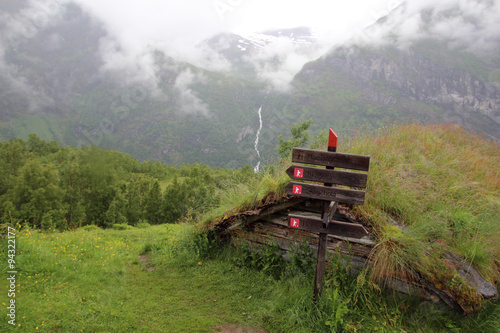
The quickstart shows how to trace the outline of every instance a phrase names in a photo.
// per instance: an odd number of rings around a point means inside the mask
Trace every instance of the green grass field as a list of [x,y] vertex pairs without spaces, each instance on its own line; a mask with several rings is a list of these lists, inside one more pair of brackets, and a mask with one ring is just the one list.
[[[165,252],[169,250],[184,228],[176,225],[164,225],[145,229],[121,230],[81,230],[63,233],[42,233],[27,230],[19,232],[16,237],[17,250],[16,263],[17,274],[16,313],[16,326],[22,331],[73,332],[128,332],[132,331],[157,332],[213,332],[220,324],[229,323],[254,324],[250,314],[258,309],[259,297],[251,298],[259,293],[266,294],[270,285],[244,277],[242,273],[232,272],[231,266],[216,262],[201,262],[195,258],[185,258],[182,263],[177,263],[170,254],[164,254],[153,263],[154,258],[147,260],[138,256],[144,252],[164,245]],[[10,326],[5,320],[0,323],[2,332]],[[2,296],[2,305],[9,301],[6,291]]]
[[[22,228],[16,235],[16,308],[15,328],[8,323],[8,283],[4,282],[5,289],[0,296],[5,315],[0,323],[0,331],[41,332],[218,332],[220,327],[245,328],[256,333],[258,328],[270,332],[332,332],[341,331],[364,332],[448,332],[495,332],[495,327],[500,327],[499,302],[488,303],[480,313],[467,317],[440,306],[384,292],[363,274],[352,278],[340,267],[331,266],[327,275],[325,291],[317,304],[312,303],[312,276],[309,270],[301,273],[290,263],[278,263],[268,252],[258,259],[269,269],[257,271],[251,263],[256,258],[240,249],[214,247],[207,239],[195,234],[192,227],[185,225],[163,225],[143,228],[129,228],[123,230],[84,228],[76,231],[43,233]],[[7,281],[7,240],[3,239],[0,260],[4,265],[1,281]],[[277,278],[269,273],[275,268],[282,274]]]

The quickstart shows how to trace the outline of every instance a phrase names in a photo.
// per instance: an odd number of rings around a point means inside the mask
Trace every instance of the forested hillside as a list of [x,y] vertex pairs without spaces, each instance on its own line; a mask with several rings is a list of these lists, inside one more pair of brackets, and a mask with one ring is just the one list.
[[175,222],[182,217],[191,216],[219,203],[218,191],[253,176],[253,170],[249,167],[236,170],[230,169],[212,169],[205,165],[194,164],[177,167],[165,165],[158,161],[139,162],[130,156],[119,152],[102,150],[92,146],[80,148],[62,147],[55,141],[47,142],[31,134],[28,140],[14,139],[0,143],[0,207],[2,223],[20,221],[32,228],[65,230],[92,224],[102,227],[109,227],[114,224],[123,224],[136,225],[140,223],[158,224]]

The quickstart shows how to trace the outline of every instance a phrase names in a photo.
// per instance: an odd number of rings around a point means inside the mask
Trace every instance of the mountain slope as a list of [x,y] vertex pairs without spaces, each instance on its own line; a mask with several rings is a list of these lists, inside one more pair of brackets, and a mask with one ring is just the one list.
[[339,48],[317,61],[307,64],[297,76],[294,82],[296,89],[294,97],[296,109],[306,108],[312,111],[319,121],[325,121],[330,117],[337,126],[342,128],[346,124],[351,130],[353,125],[367,125],[381,127],[389,122],[414,119],[426,122],[454,122],[500,141],[500,79],[495,73],[500,73],[500,63],[484,61],[472,53],[461,49],[449,49],[441,47],[438,40],[421,40],[405,50],[392,46],[351,46]]

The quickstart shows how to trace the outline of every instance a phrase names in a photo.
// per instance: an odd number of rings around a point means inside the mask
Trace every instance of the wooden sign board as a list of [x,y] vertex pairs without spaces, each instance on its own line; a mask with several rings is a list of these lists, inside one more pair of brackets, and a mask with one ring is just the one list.
[[308,198],[339,202],[351,204],[362,205],[364,204],[365,196],[365,191],[333,187],[327,187],[325,186],[312,184],[295,182],[290,182],[285,188],[286,192],[291,195]]
[[299,166],[293,165],[286,170],[286,173],[293,179],[307,181],[312,181],[331,184],[348,186],[352,187],[365,188],[367,184],[367,174],[363,173],[323,169],[312,167]]
[[324,227],[323,220],[316,218],[297,215],[289,215],[289,226],[292,228],[306,231],[322,233],[329,234],[334,234],[352,238],[362,238],[368,234],[367,230],[360,224],[349,223],[337,221],[334,220],[330,221],[327,227]]
[[332,167],[336,167],[364,171],[369,171],[369,164],[370,156],[349,154],[315,150],[299,148],[294,148],[292,152],[292,162],[295,163],[311,164]]
[[297,229],[319,233],[317,262],[314,289],[314,299],[316,300],[320,292],[325,268],[327,235],[332,234],[352,238],[362,238],[368,233],[362,225],[331,220],[337,208],[338,202],[360,205],[364,205],[365,192],[360,190],[332,187],[333,184],[361,188],[366,188],[367,180],[367,175],[362,173],[334,170],[336,168],[349,169],[363,171],[368,171],[370,156],[338,153],[336,152],[338,137],[332,129],[330,129],[328,151],[323,151],[299,148],[293,148],[292,153],[292,162],[296,163],[326,166],[326,169],[292,165],[286,172],[293,180],[309,181],[322,183],[325,185],[319,185],[297,182],[290,182],[285,188],[287,193],[294,196],[324,200],[322,219],[293,215],[289,215],[289,227]]

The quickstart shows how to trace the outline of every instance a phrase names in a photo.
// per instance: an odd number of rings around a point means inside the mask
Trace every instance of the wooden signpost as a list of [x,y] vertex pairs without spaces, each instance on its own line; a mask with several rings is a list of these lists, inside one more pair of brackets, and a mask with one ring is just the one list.
[[332,185],[346,186],[360,188],[365,188],[367,183],[367,174],[356,172],[334,170],[335,167],[368,172],[370,156],[336,153],[338,138],[334,131],[330,128],[328,151],[324,151],[296,148],[292,150],[292,163],[299,163],[326,166],[326,169],[312,167],[292,165],[286,172],[294,180],[317,182],[324,183],[321,185],[298,182],[291,182],[285,187],[288,194],[301,197],[324,200],[322,219],[296,215],[289,215],[289,227],[319,233],[319,237],[316,272],[314,288],[314,299],[316,300],[321,291],[321,287],[325,268],[327,235],[332,234],[352,238],[362,238],[369,232],[360,224],[349,223],[332,220],[339,203],[344,203],[362,205],[365,199],[365,192],[361,190],[336,187]]

